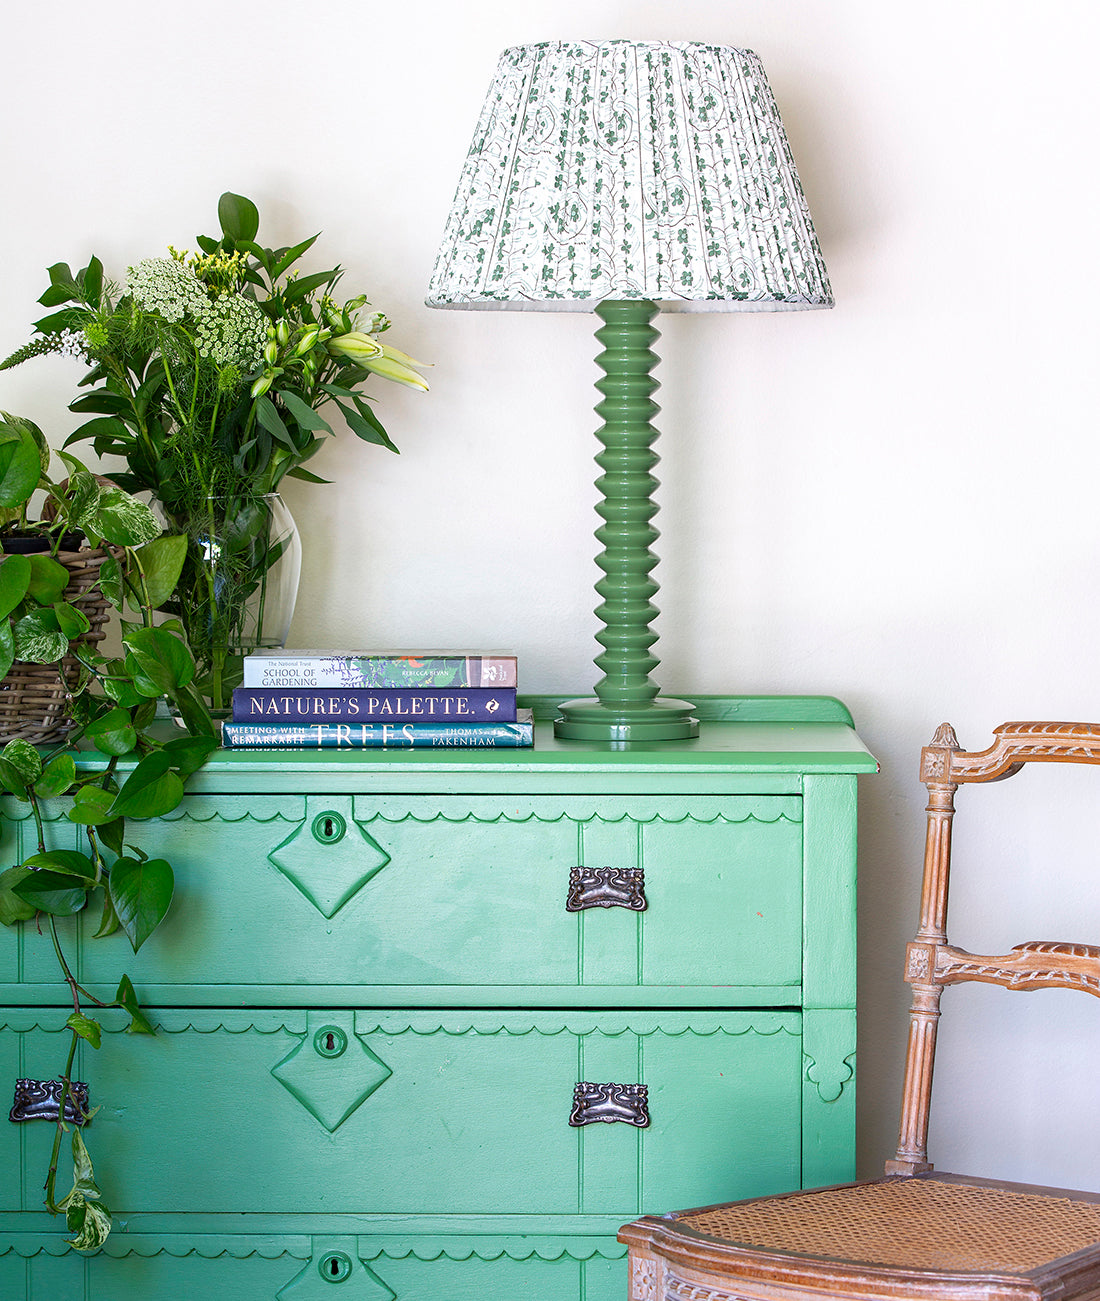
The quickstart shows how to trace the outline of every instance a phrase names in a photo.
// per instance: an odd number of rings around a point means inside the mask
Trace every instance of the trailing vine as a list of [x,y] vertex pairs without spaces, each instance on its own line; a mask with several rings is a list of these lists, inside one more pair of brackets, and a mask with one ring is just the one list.
[[[66,1059],[56,1079],[58,1103],[56,1129],[44,1184],[46,1210],[65,1217],[72,1245],[81,1251],[99,1248],[111,1230],[111,1211],[99,1187],[81,1128],[93,1117],[72,1081],[73,1067],[81,1041],[99,1051],[102,1041],[101,1011],[121,1008],[128,1016],[127,1033],[154,1034],[155,1027],[142,1011],[130,976],[121,972],[114,998],[105,1001],[80,983],[64,951],[57,920],[99,908],[96,938],[123,931],[136,954],[166,915],[174,895],[174,872],[168,860],[149,857],[130,833],[129,820],[158,817],[179,805],[188,778],[218,745],[209,714],[194,688],[195,664],[177,621],[155,622],[154,613],[173,596],[182,563],[184,538],[164,535],[149,509],[116,486],[93,475],[72,457],[62,456],[70,477],[59,484],[49,477],[45,441],[32,422],[9,417],[0,422],[0,509],[13,513],[23,533],[39,534],[44,551],[0,558],[0,690],[14,663],[31,662],[52,667],[68,690],[72,729],[61,744],[41,748],[18,736],[0,749],[0,791],[28,805],[34,828],[34,851],[0,872],[0,923],[48,933],[71,1006]],[[93,547],[110,550],[96,580],[104,596],[122,615],[122,654],[104,655],[82,639],[90,624],[83,612],[65,600],[68,571],[56,558],[62,535],[78,528]],[[64,801],[64,819],[84,829],[85,849],[54,848],[48,845],[43,803]],[[165,737],[156,732],[157,705],[162,699],[173,703],[186,727]],[[57,1188],[64,1136],[71,1131],[73,1187],[59,1198]],[[25,501],[37,490],[45,490],[47,506],[40,522],[27,523]]]

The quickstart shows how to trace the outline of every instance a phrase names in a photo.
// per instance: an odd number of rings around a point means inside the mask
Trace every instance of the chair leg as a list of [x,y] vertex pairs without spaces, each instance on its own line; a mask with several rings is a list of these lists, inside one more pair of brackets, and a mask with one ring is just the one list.
[[935,985],[921,985],[914,988],[904,1082],[902,1111],[897,1150],[894,1159],[886,1161],[885,1170],[886,1175],[910,1175],[931,1170],[932,1166],[927,1160],[927,1147],[929,1112],[941,989]]
[[956,783],[949,778],[951,756],[960,749],[952,729],[945,723],[922,753],[921,778],[928,790],[926,839],[919,928],[915,939],[908,947],[905,978],[913,990],[898,1147],[894,1159],[886,1163],[887,1175],[909,1175],[932,1169],[927,1160],[928,1125],[932,1080],[942,986],[936,983],[936,953],[946,942],[947,905]]

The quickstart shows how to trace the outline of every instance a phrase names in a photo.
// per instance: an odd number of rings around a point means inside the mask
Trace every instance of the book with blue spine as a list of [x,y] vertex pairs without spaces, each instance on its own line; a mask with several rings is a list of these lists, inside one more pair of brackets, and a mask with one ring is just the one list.
[[244,687],[501,687],[515,687],[517,683],[517,657],[507,652],[423,651],[358,651],[286,650],[273,649],[251,653],[243,658]]
[[296,725],[223,722],[222,727],[222,748],[300,750],[348,750],[363,749],[406,750],[418,748],[524,748],[533,746],[533,718],[530,710],[522,709],[516,722],[470,724],[377,722],[369,723]]
[[363,723],[371,722],[448,723],[513,722],[516,718],[516,688],[510,688],[291,688],[254,688],[245,686],[234,689],[232,722],[239,723]]

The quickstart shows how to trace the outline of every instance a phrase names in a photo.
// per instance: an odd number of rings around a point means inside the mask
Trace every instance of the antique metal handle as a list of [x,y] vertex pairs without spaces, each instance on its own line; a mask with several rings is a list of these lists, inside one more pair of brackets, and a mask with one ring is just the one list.
[[627,869],[610,867],[594,868],[579,866],[570,869],[570,878],[566,904],[566,911],[575,912],[594,907],[608,907],[617,906],[636,911],[646,911],[647,903],[644,890],[644,870],[640,868]]
[[[58,1121],[63,1086],[61,1080],[43,1080],[17,1079],[15,1087],[14,1100],[9,1116],[10,1121],[17,1122],[36,1120]],[[88,1088],[86,1083],[72,1081],[66,1100],[64,1120],[79,1126],[87,1122],[89,1109]]]
[[623,1122],[642,1128],[650,1125],[647,1101],[649,1088],[642,1084],[580,1082],[575,1085],[573,1105],[569,1120],[570,1126],[578,1127],[597,1122]]

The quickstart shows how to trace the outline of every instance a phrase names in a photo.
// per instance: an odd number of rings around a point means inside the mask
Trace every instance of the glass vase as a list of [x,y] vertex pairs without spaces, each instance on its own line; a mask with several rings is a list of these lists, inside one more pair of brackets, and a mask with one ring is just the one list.
[[301,547],[299,534],[291,513],[278,493],[256,496],[242,494],[207,498],[201,511],[186,519],[171,519],[172,525],[187,536],[187,550],[174,612],[182,622],[198,668],[198,687],[216,713],[231,708],[233,688],[241,683],[243,655],[259,649],[284,647],[295,606],[300,575]]

